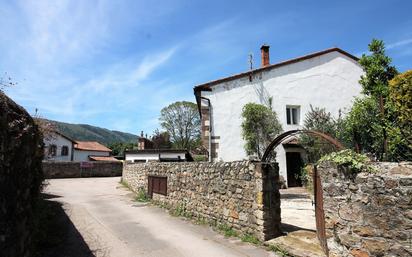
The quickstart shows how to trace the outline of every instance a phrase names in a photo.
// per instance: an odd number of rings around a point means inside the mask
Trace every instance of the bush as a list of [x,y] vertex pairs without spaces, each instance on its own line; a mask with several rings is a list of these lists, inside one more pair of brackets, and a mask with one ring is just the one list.
[[330,162],[334,163],[340,167],[347,168],[349,168],[351,172],[355,173],[364,171],[367,172],[371,172],[376,170],[369,164],[370,162],[369,158],[365,155],[356,153],[351,150],[347,149],[338,152],[334,152],[330,154],[323,156],[319,161],[319,163]]

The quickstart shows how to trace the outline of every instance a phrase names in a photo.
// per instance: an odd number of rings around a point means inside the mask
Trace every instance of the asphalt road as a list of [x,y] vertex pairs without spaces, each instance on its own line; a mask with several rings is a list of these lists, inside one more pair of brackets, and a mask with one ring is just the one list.
[[163,257],[174,256],[194,256],[198,257],[205,256],[209,257],[220,256],[278,256],[273,253],[234,238],[226,238],[206,226],[196,225],[191,222],[178,217],[172,217],[163,209],[133,201],[131,192],[119,184],[120,178],[92,178],[70,179],[58,179],[48,180],[49,184],[46,188],[46,193],[51,194],[53,200],[61,202],[67,215],[96,257],[126,257],[149,256]]

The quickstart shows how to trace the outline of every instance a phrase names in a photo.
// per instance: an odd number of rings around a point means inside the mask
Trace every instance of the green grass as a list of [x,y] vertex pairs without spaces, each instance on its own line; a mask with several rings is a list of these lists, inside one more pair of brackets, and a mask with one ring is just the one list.
[[276,245],[270,245],[268,246],[269,250],[270,250],[281,256],[286,257],[292,256],[289,253],[280,247]]
[[151,200],[147,194],[144,190],[145,189],[139,189],[135,198],[136,201],[141,202],[149,202]]
[[217,229],[223,233],[225,237],[236,237],[238,236],[238,232],[237,232],[231,227],[226,224],[219,224],[217,227]]
[[256,245],[260,245],[261,243],[259,239],[254,236],[250,234],[243,234],[241,237],[241,241],[251,243]]

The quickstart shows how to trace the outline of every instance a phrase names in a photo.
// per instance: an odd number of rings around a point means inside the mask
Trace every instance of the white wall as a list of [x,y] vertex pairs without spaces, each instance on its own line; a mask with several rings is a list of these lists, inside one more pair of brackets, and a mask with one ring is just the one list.
[[79,150],[75,149],[74,152],[74,161],[89,161],[88,155],[89,156],[110,156],[110,152],[94,151],[83,150]]
[[[336,117],[340,110],[348,109],[352,105],[353,97],[359,95],[361,88],[358,82],[363,71],[356,61],[338,52],[332,52],[317,57],[255,74],[251,83],[246,75],[246,77],[212,86],[212,91],[203,91],[202,96],[209,98],[212,106],[212,136],[220,136],[218,154],[218,160],[229,161],[247,159],[244,149],[244,142],[241,135],[241,113],[244,105],[251,102],[263,104],[267,104],[269,97],[273,98],[272,108],[278,115],[284,131],[301,128],[306,113],[310,110],[310,106],[326,108],[326,110]],[[286,125],[286,105],[300,105],[300,125]],[[278,155],[281,174],[285,172],[286,160],[284,149],[279,149]],[[201,103],[206,106],[205,102]]]
[[[51,138],[47,139],[44,139],[45,149],[45,160],[58,161],[71,161],[72,153],[72,141],[71,141],[64,137],[58,134],[54,134]],[[48,156],[49,146],[54,144],[57,148],[56,152],[56,156]],[[61,155],[61,151],[63,146],[67,146],[68,148],[68,154],[67,156],[63,156]]]
[[[126,153],[125,156],[125,160],[127,161],[142,160],[149,161],[153,160],[158,161],[159,159],[159,153]],[[180,155],[180,159],[185,160],[185,153],[161,153],[161,158],[175,158],[177,159]]]

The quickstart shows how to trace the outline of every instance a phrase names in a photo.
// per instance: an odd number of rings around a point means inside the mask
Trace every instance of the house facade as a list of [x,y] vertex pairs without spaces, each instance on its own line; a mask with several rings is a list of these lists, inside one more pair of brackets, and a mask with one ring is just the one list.
[[94,141],[76,141],[70,138],[59,132],[56,131],[51,133],[48,137],[44,138],[44,160],[49,161],[76,161],[80,162],[93,161],[118,161],[111,154],[111,149],[110,149],[99,143]]
[[[202,120],[202,140],[205,147],[210,150],[210,156],[213,161],[231,161],[248,159],[244,147],[241,128],[242,118],[241,114],[243,106],[248,103],[256,103],[268,106],[271,98],[272,108],[276,113],[284,131],[301,129],[306,113],[310,110],[310,106],[324,108],[334,116],[338,116],[340,112],[351,107],[354,97],[360,94],[361,88],[358,82],[363,71],[356,57],[338,48],[333,48],[271,65],[269,61],[269,46],[264,45],[261,49],[261,59],[262,67],[242,73],[195,86],[194,91]],[[287,143],[276,147],[280,173],[285,179],[294,175],[288,173],[288,168],[290,169],[305,158],[305,151],[296,144]]]
[[111,153],[111,149],[110,149],[99,143],[94,141],[76,141],[75,145],[74,146],[74,160],[77,161],[116,161],[118,160],[111,156],[110,157]]
[[74,147],[75,141],[64,135],[58,132],[54,132],[44,139],[44,156],[45,160],[54,161],[73,161],[74,155]]

